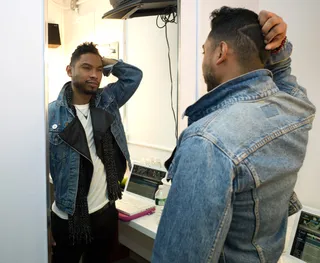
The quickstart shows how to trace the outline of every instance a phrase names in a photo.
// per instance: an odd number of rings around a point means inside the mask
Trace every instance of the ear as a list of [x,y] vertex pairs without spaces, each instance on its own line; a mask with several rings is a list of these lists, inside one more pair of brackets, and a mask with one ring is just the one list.
[[72,77],[72,68],[69,64],[66,68],[66,71],[69,77]]
[[219,65],[224,62],[225,62],[227,58],[228,48],[228,44],[226,42],[222,41],[219,45],[217,49],[218,54],[216,55],[218,55],[218,59],[216,60],[216,64]]

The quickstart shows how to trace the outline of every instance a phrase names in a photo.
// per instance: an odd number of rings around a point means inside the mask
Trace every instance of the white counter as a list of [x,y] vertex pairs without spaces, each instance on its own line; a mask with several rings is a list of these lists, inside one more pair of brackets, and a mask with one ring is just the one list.
[[154,241],[156,234],[161,214],[157,207],[157,211],[153,214],[144,216],[140,218],[133,220],[129,222],[125,222],[119,221],[119,242],[145,259],[151,261],[152,252]]
[[[125,222],[119,221],[119,242],[145,259],[151,262],[152,251],[161,214],[161,211],[157,210],[153,215],[147,215],[129,222]],[[287,236],[287,242],[291,234],[291,230],[292,224],[294,220],[294,216],[289,218]],[[278,263],[288,263],[293,261],[285,255],[283,255]],[[286,253],[288,249],[288,243],[285,248],[284,253]]]

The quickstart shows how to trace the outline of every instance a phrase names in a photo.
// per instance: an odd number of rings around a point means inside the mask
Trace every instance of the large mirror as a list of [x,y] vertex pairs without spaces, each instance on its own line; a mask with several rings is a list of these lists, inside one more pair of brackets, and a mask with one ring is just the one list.
[[[57,109],[57,99],[66,82],[75,79],[69,75],[75,74],[77,65],[72,65],[69,71],[65,69],[70,64],[71,56],[77,46],[85,42],[92,42],[96,44],[101,56],[122,61],[140,69],[143,75],[140,85],[134,94],[119,110],[130,156],[133,163],[149,168],[148,173],[165,170],[163,164],[170,156],[176,144],[178,134],[177,101],[178,95],[177,70],[178,60],[178,9],[177,1],[121,1],[89,0],[80,1],[68,0],[48,0],[48,19],[49,41],[47,79],[49,95],[49,102],[52,106],[49,110],[50,170],[55,170],[56,175],[62,173],[64,168],[56,167],[68,163],[61,159],[60,155],[71,158],[67,153],[61,153],[60,143],[65,144],[71,148],[77,150],[77,146],[73,145],[68,139],[75,131],[73,119],[69,118],[67,125],[50,115],[50,110],[55,115],[63,113]],[[120,223],[118,239],[120,243],[112,254],[110,262],[128,258],[132,260],[150,260],[152,247],[155,231],[150,234],[140,233],[136,229]],[[60,229],[64,227],[68,234],[71,220],[78,220],[60,210],[67,209],[63,202],[67,203],[64,190],[59,189],[70,183],[64,179],[51,178],[51,203],[53,202],[51,215],[53,227],[53,243],[55,235],[59,240]],[[119,80],[115,73],[101,78],[100,89]],[[92,187],[99,190],[98,182],[94,181],[94,173],[88,194],[88,208],[91,213],[92,205],[89,200],[89,196],[94,199]],[[87,119],[89,113],[83,114],[84,108],[74,102],[77,115],[84,129],[86,125],[81,121],[82,115]],[[115,142],[127,144],[115,129],[111,127]],[[49,261],[52,253],[61,254],[61,250],[51,244],[49,248]],[[136,240],[144,240],[141,248],[137,247]],[[83,262],[94,262],[91,259],[82,258]],[[128,165],[125,178],[131,173]],[[125,186],[126,180],[122,180],[122,191]],[[150,247],[149,251],[144,250],[145,245]],[[55,158],[60,158],[59,162],[51,159]],[[63,132],[68,132],[64,139]],[[119,145],[123,153],[123,145]],[[155,191],[151,191],[154,199]],[[113,73],[117,71],[114,65]],[[112,184],[107,180],[107,186]],[[74,140],[81,140],[81,136]],[[94,118],[91,112],[92,123]],[[131,240],[128,241],[128,232]],[[155,224],[160,220],[156,218]],[[64,151],[69,151],[67,146]]]
[[[171,15],[167,24],[161,17],[156,16],[136,17],[125,20],[117,19],[102,19],[103,15],[108,11],[113,9],[109,1],[96,0],[78,1],[76,10],[71,10],[70,0],[48,0],[48,23],[58,25],[62,45],[48,49],[48,72],[47,76],[49,91],[49,102],[56,100],[64,83],[70,80],[65,69],[70,62],[71,54],[81,42],[90,41],[95,42],[102,56],[122,59],[126,62],[136,66],[143,71],[143,78],[138,90],[121,110],[122,119],[125,128],[132,159],[137,161],[154,162],[164,162],[176,144],[177,122],[177,75],[178,17]],[[115,77],[111,76],[102,78],[100,87],[116,81]]]

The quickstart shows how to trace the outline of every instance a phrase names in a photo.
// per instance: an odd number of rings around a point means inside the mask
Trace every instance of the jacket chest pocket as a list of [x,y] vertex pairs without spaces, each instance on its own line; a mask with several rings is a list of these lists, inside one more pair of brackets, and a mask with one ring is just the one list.
[[58,132],[50,132],[49,130],[49,138],[50,146],[49,144],[50,157],[50,161],[57,162],[61,162],[66,159],[69,153],[70,148],[68,146],[60,137]]

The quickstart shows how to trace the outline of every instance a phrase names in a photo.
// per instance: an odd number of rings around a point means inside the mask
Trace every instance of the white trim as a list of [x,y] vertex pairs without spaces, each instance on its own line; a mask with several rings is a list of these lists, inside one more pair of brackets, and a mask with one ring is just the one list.
[[[179,20],[179,64],[178,87],[179,91],[178,106],[178,115],[180,119],[187,107],[195,102],[198,88],[198,78],[196,75],[198,74],[197,65],[199,50],[197,50],[198,40],[198,9],[198,0],[191,0],[189,1],[180,1]],[[187,127],[187,123],[186,119],[182,120],[178,120],[178,135]]]

